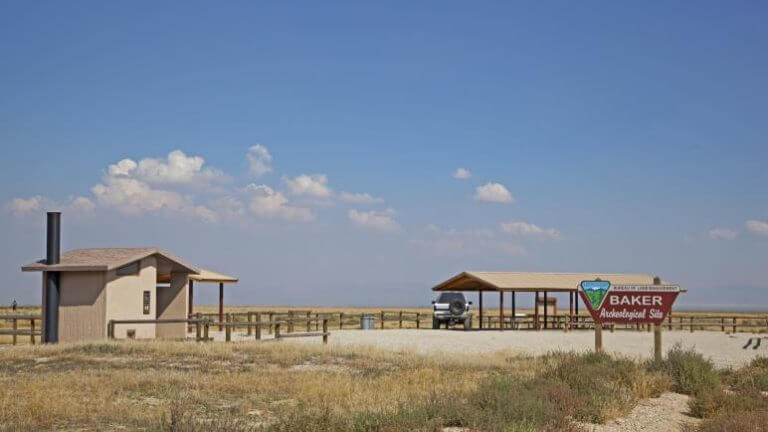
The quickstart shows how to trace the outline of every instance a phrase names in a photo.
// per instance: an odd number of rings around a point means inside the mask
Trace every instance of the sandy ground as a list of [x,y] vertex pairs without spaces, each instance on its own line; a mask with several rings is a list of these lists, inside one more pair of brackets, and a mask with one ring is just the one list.
[[690,430],[691,426],[698,424],[702,420],[691,417],[687,414],[689,396],[673,393],[664,393],[660,397],[641,401],[631,412],[627,417],[610,421],[603,425],[582,424],[585,430],[593,432],[638,432],[642,431],[655,432],[668,432]]
[[[329,344],[333,346],[347,346],[366,345],[388,350],[405,350],[428,354],[437,352],[471,354],[479,354],[506,351],[511,353],[538,355],[553,351],[586,351],[594,348],[594,333],[590,331],[574,331],[566,333],[562,331],[507,331],[489,330],[479,331],[441,330],[409,330],[341,330],[330,331]],[[757,356],[768,356],[768,339],[764,339],[759,349],[742,349],[750,337],[761,336],[742,333],[731,335],[719,332],[699,331],[695,332],[665,331],[662,338],[664,352],[676,343],[680,343],[685,347],[690,347],[710,358],[719,368],[744,366]],[[644,360],[653,354],[653,334],[648,332],[618,331],[612,333],[605,331],[602,336],[605,351]],[[321,343],[320,337],[286,339],[286,343]],[[234,340],[254,340],[238,334],[233,336]],[[223,340],[223,335],[218,332],[211,332],[216,340]],[[271,336],[264,334],[265,339]]]

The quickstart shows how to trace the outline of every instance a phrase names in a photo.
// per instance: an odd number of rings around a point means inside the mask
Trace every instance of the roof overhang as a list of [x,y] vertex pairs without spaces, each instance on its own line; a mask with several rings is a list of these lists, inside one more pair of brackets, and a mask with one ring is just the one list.
[[[520,272],[483,272],[467,271],[458,274],[432,288],[433,291],[494,291],[535,292],[539,291],[556,292],[570,292],[577,291],[580,282],[586,280],[594,280],[598,278],[618,284],[653,284],[654,276],[642,274],[592,273],[542,273]],[[662,285],[668,283],[661,280]]]

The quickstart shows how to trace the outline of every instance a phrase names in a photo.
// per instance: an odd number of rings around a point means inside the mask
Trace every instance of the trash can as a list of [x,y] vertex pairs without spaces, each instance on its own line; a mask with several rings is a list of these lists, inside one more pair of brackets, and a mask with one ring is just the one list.
[[360,329],[363,330],[371,330],[375,328],[374,320],[374,316],[372,315],[362,314],[360,320]]

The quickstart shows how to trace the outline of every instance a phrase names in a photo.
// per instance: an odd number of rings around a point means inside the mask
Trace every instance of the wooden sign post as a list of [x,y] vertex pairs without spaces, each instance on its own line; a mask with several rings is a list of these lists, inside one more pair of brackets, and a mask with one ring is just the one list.
[[595,351],[603,352],[602,335],[603,324],[619,324],[642,325],[653,324],[654,334],[654,357],[656,361],[660,361],[662,357],[662,324],[681,290],[677,285],[652,284],[648,285],[613,285],[608,281],[597,280],[583,281],[579,286],[579,294],[584,301],[595,323]]

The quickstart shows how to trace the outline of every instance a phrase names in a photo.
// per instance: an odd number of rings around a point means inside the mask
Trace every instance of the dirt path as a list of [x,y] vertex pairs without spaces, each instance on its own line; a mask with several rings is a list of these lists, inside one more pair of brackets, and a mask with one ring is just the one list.
[[629,431],[664,432],[685,431],[687,427],[698,424],[700,420],[687,415],[689,396],[675,393],[664,393],[658,398],[641,401],[631,412],[627,417],[610,421],[603,425],[581,424],[585,430],[592,432],[624,432]]

